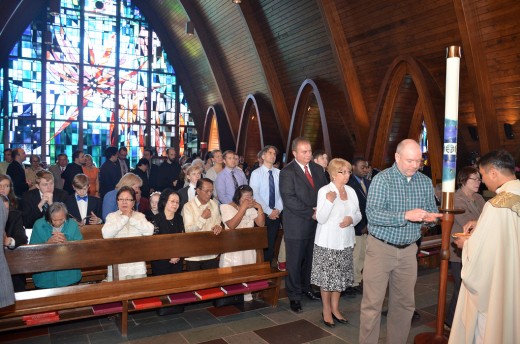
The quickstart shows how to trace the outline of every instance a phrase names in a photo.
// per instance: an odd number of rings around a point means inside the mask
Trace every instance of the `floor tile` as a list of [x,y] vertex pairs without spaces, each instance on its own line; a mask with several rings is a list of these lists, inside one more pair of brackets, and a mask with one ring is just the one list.
[[188,344],[188,341],[183,337],[182,337],[180,333],[166,333],[166,334],[155,336],[148,337],[139,339],[130,340],[129,343],[134,344],[153,344],[161,343],[184,344]]
[[215,307],[211,307],[206,310],[216,317],[229,316],[227,315],[237,314],[241,312],[241,310],[235,306],[233,305],[229,305],[231,306]]
[[221,339],[217,339],[208,341],[204,342],[199,343],[201,344],[228,344],[225,340]]
[[289,323],[254,331],[258,335],[270,344],[297,344],[310,342],[310,341],[329,336],[331,334],[305,320],[300,320]]
[[236,333],[248,332],[268,327],[271,327],[277,325],[269,319],[256,312],[247,312],[233,315],[226,317],[220,319],[224,323]]
[[190,343],[198,343],[215,339],[226,337],[235,334],[230,328],[221,324],[216,326],[215,325],[202,327],[180,332],[181,335]]
[[220,323],[218,319],[205,309],[199,309],[201,310],[196,310],[183,313],[182,318],[186,320],[192,327],[197,328],[195,327],[207,326]]
[[268,343],[255,333],[253,332],[244,332],[246,333],[241,333],[236,335],[225,337],[224,338],[227,343],[232,344],[245,344],[243,343],[252,344],[266,344]]
[[[49,333],[49,329],[46,327],[31,327],[26,329],[7,332],[1,334],[2,341],[18,341],[32,338],[41,337],[46,337],[50,341]],[[42,338],[37,339],[42,341]]]
[[120,332],[117,330],[109,330],[111,331],[106,331],[97,333],[89,334],[88,337],[91,344],[103,344],[122,343],[127,342],[127,340],[121,336]]

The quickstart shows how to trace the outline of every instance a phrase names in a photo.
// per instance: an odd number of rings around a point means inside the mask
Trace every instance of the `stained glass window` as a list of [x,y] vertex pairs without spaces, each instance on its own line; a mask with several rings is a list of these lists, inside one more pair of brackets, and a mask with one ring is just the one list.
[[[1,113],[8,118],[8,128],[4,128],[4,122],[0,123],[0,134],[7,135],[12,147],[22,147],[30,154],[39,154],[48,163],[54,162],[58,154],[66,153],[70,158],[74,150],[79,149],[91,154],[98,166],[104,161],[103,152],[110,145],[128,147],[131,166],[135,166],[145,147],[153,146],[159,155],[165,155],[165,149],[179,144],[193,152],[197,150],[197,137],[189,107],[159,38],[136,6],[129,0],[61,0],[61,14],[54,16],[44,13],[29,25],[10,53],[9,64],[0,74],[0,98],[8,98],[2,104]],[[3,78],[7,79],[8,88],[4,90]]]

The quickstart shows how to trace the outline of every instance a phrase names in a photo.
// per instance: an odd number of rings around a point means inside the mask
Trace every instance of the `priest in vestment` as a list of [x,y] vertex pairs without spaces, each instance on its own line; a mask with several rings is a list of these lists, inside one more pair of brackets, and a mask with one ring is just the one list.
[[496,197],[487,202],[477,222],[471,222],[464,226],[465,232],[472,235],[468,238],[461,237],[455,240],[456,244],[462,248],[462,283],[449,340],[453,344],[464,344],[482,343],[491,344],[520,342],[520,181],[516,179],[514,171],[515,165],[513,157],[507,151],[493,151],[482,157],[479,163],[479,170],[488,189],[497,193]]

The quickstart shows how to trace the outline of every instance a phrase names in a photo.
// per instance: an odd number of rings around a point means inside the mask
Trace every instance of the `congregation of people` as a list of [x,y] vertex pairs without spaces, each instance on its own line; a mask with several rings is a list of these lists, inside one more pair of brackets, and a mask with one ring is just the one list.
[[[313,152],[310,141],[301,137],[293,140],[291,149],[294,159],[282,168],[278,148],[267,144],[257,155],[258,161],[251,168],[233,151],[211,150],[204,159],[178,157],[175,148],[167,148],[163,164],[156,165],[154,149],[145,148],[134,169],[130,167],[127,147],[108,147],[105,151],[105,162],[97,169],[90,155],[75,150],[70,159],[66,154],[58,154],[56,163],[45,169],[39,156],[30,155],[30,166],[25,167],[26,153],[22,148],[5,149],[5,161],[0,164],[0,192],[4,205],[0,210],[0,220],[5,220],[4,248],[11,249],[27,244],[56,244],[83,239],[79,227],[91,224],[101,224],[103,238],[120,238],[206,231],[218,235],[225,230],[266,226],[267,245],[263,259],[287,274],[285,285],[291,311],[302,312],[302,297],[322,302],[322,322],[329,327],[349,323],[340,306],[341,296],[361,296],[359,343],[378,343],[384,301],[388,297],[386,331],[387,340],[392,343],[406,343],[413,319],[416,315],[414,293],[417,276],[417,254],[422,234],[437,225],[442,216],[439,212],[432,180],[423,172],[423,153],[418,143],[408,138],[397,145],[394,165],[382,171],[371,169],[367,159],[358,156],[350,162],[340,158],[330,159],[324,151]],[[450,266],[454,281],[454,291],[448,309],[445,326],[452,329],[454,343],[488,343],[495,339],[520,338],[519,330],[514,326],[519,307],[506,307],[492,302],[501,293],[518,303],[520,286],[509,288],[504,278],[518,284],[518,270],[510,260],[518,261],[518,244],[520,183],[514,175],[514,160],[507,152],[499,151],[482,156],[479,166],[462,167],[457,176],[458,189],[454,196],[455,207],[466,211],[456,215],[452,233],[466,233],[451,242]],[[193,257],[176,257],[151,262],[152,275],[161,275],[256,263],[256,252],[252,250]],[[78,284],[81,279],[81,270],[40,272],[32,276],[36,289],[52,288]],[[147,274],[146,262],[118,264],[118,279],[146,278]],[[479,193],[481,181],[499,196],[508,193],[507,200],[486,203]],[[16,292],[25,290],[25,275],[9,276]],[[510,269],[507,277],[502,277],[493,263],[501,252],[500,263]],[[3,288],[1,308],[9,304],[9,288]],[[485,223],[494,221],[493,240]],[[115,279],[110,265],[105,282]],[[252,301],[253,295],[246,294],[243,301]],[[32,228],[30,241],[26,234],[26,228]],[[489,278],[478,278],[485,271]],[[284,237],[277,241],[281,228]]]

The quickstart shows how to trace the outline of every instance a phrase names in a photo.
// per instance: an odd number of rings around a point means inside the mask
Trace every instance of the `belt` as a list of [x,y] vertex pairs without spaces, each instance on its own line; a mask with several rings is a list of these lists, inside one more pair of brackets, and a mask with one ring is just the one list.
[[377,237],[372,234],[370,234],[371,236],[380,241],[386,244],[394,247],[399,249],[403,249],[406,248],[412,244],[414,243],[404,244],[400,245],[391,243],[385,240],[381,239]]

